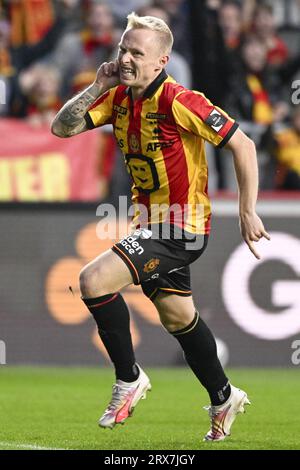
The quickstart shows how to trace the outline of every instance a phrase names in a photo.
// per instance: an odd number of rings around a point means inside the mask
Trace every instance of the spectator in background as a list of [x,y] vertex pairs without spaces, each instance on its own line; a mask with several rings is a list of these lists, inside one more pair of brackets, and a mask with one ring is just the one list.
[[[23,38],[20,42],[18,46],[13,46],[11,39],[11,30],[13,26],[16,30],[16,25],[12,26],[12,12],[13,2],[3,3],[3,15],[0,21],[0,76],[5,80],[7,91],[7,103],[5,113],[6,116],[23,117],[26,111],[22,94],[19,88],[18,80],[18,76],[21,71],[29,66],[34,62],[41,59],[52,50],[64,29],[66,23],[65,10],[61,10],[60,16],[55,17],[53,25],[49,24],[50,29],[42,34],[40,29],[40,41],[34,34],[31,38],[31,45],[27,36],[22,36],[20,31],[16,37]],[[20,22],[18,27],[23,28],[23,22]],[[14,6],[19,4],[18,0]]]
[[222,63],[223,68],[226,78],[221,78],[224,84],[221,88],[225,96],[230,88],[231,84],[231,77],[235,76],[239,68],[241,59],[240,54],[240,46],[247,30],[247,22],[244,17],[244,11],[242,5],[238,2],[233,0],[223,1],[219,8],[218,15],[218,22],[221,29],[222,39],[218,41],[224,41],[224,55]]
[[242,61],[240,73],[235,76],[232,83],[231,92],[228,99],[228,104],[229,108],[237,118],[263,125],[270,125],[272,122],[282,120],[287,115],[288,111],[287,105],[282,100],[282,84],[277,75],[271,72],[267,65],[267,47],[264,41],[253,35],[249,35],[245,39],[241,47],[241,55]]
[[191,35],[190,31],[189,16],[189,3],[185,0],[152,0],[152,6],[158,7],[164,10],[168,14],[169,18],[169,25],[173,31],[174,37],[174,45],[173,49],[178,52],[190,63],[192,63]]
[[22,72],[19,78],[20,83],[20,87],[24,95],[27,99],[27,121],[34,126],[50,125],[55,115],[60,108],[62,103],[59,97],[60,85],[61,81],[59,72],[55,67],[41,63],[36,63],[24,72]]
[[[109,3],[116,21],[118,28],[124,29],[126,22],[126,18],[128,14],[132,11],[136,11],[143,7],[150,6],[153,2],[150,0],[110,0]],[[85,0],[87,3],[93,0]]]
[[80,32],[70,32],[63,36],[59,42],[54,52],[48,59],[61,71],[63,83],[62,93],[65,97],[77,90],[81,89],[87,85],[97,69],[99,64],[109,59],[117,43],[118,37],[118,31],[115,26],[114,20],[110,6],[104,1],[98,0],[94,0],[87,4],[86,13],[85,24],[83,28]]
[[224,98],[228,89],[228,84],[229,80],[228,73],[228,63],[226,49],[218,19],[220,2],[212,0],[191,0],[190,9],[190,15],[192,35],[193,71],[193,88],[200,90],[212,101],[222,107]]
[[13,0],[7,4],[11,21],[11,43],[12,47],[19,47],[25,45],[34,45],[40,42],[53,25],[55,20],[54,15],[53,5],[51,0]]
[[243,24],[242,9],[240,3],[233,1],[226,1],[220,6],[219,13],[219,21],[223,35],[224,40],[227,48],[230,49],[236,49],[240,44],[241,36],[243,32]]
[[[190,5],[190,16],[192,35],[193,69],[193,88],[200,91],[206,95],[206,97],[220,107],[226,107],[226,99],[232,81],[231,76],[236,53],[234,49],[230,50],[226,47],[219,20],[219,16],[221,4],[221,0],[191,0]],[[212,154],[208,161],[210,165],[209,172],[211,176],[210,181],[210,191],[216,189],[225,189],[224,158],[220,153],[219,149],[207,147]]]
[[267,60],[268,64],[275,65],[281,65],[287,62],[289,54],[288,48],[284,41],[279,37],[276,30],[275,19],[273,13],[273,8],[271,4],[266,2],[262,2],[258,4],[254,14],[254,20],[253,24],[255,33],[261,40],[265,45],[267,49]]
[[[62,76],[62,87],[61,94],[64,98],[81,91],[89,84],[94,77],[100,63],[109,61],[115,50],[119,39],[119,31],[116,27],[113,15],[110,6],[107,2],[100,0],[89,0],[85,5],[85,22],[82,30],[78,32],[70,32],[63,36],[57,45],[55,50],[48,60],[53,66],[59,70]],[[98,160],[99,196],[101,199],[105,198],[108,194],[110,190],[110,184],[116,160],[116,144],[109,125],[99,131]]]
[[[173,77],[177,82],[181,83],[185,88],[191,88],[192,84],[191,72],[189,64],[181,54],[174,50],[173,50],[166,68],[167,73]],[[151,16],[156,17],[162,19],[165,23],[170,24],[170,19],[167,11],[159,7],[150,6],[139,9],[137,12],[139,16]]]
[[54,25],[58,17],[68,12],[68,16],[72,10],[77,10],[82,0],[0,0],[0,6],[5,12],[11,23],[11,45],[14,49],[24,45],[30,46],[37,44],[41,41]]
[[242,62],[240,72],[235,75],[232,79],[231,88],[228,98],[228,109],[240,122],[241,128],[255,141],[258,151],[258,159],[260,167],[260,187],[263,189],[272,189],[274,183],[273,178],[274,166],[271,158],[269,154],[270,142],[274,125],[282,121],[287,117],[289,109],[283,98],[283,83],[279,74],[270,68],[267,63],[267,45],[256,36],[250,35],[246,37],[241,46],[241,54]]
[[273,154],[278,165],[276,173],[275,183],[277,189],[292,190],[300,190],[300,107],[299,105],[293,110],[292,121],[292,125],[288,128],[279,132],[275,133],[274,139],[275,143]]

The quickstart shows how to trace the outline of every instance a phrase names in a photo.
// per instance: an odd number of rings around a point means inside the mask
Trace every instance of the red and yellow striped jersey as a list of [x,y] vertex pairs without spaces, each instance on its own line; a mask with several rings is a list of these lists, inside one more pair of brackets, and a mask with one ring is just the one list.
[[299,159],[300,151],[300,136],[298,132],[293,128],[289,128],[281,131],[275,134],[276,149],[275,154],[277,158],[279,163],[286,167],[287,169],[296,172],[300,177],[300,157]]
[[132,200],[135,207],[134,226],[147,225],[155,223],[166,222],[177,225],[192,233],[209,233],[210,225],[210,204],[207,192],[207,183],[208,175],[204,144],[206,140],[219,148],[228,141],[239,125],[223,111],[214,105],[201,93],[188,90],[176,82],[163,71],[147,89],[141,98],[133,101],[130,88],[120,85],[107,91],[93,105],[86,115],[86,119],[89,129],[110,123],[113,125],[114,135],[123,154],[127,168],[133,180],[132,193]]

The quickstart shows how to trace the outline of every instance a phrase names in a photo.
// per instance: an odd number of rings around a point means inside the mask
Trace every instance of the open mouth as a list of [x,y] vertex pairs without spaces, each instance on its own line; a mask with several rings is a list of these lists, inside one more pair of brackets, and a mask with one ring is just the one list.
[[131,79],[135,77],[135,73],[134,69],[133,69],[129,67],[121,67],[121,74],[122,78],[127,79]]

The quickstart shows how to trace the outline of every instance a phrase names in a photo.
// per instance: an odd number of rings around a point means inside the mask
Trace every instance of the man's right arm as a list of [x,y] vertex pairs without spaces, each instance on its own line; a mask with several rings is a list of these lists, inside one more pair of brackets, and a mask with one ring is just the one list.
[[52,133],[57,136],[64,138],[76,135],[87,130],[87,125],[84,117],[89,108],[102,93],[98,85],[93,84],[78,95],[74,97],[65,104],[55,117],[51,129]]
[[87,124],[85,119],[85,115],[94,102],[105,92],[119,83],[118,66],[116,62],[102,64],[97,71],[95,82],[82,92],[67,102],[56,115],[51,126],[51,130],[54,135],[64,138],[73,136],[88,130]]

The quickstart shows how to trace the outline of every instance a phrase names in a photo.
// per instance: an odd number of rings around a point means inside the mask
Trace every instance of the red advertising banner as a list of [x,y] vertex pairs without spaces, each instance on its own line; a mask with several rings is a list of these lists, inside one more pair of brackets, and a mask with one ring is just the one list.
[[0,201],[48,202],[57,201],[92,201],[97,199],[98,192],[97,183],[97,161],[99,138],[97,131],[85,133],[66,139],[61,139],[52,135],[48,127],[32,127],[23,121],[11,119],[0,119]]

